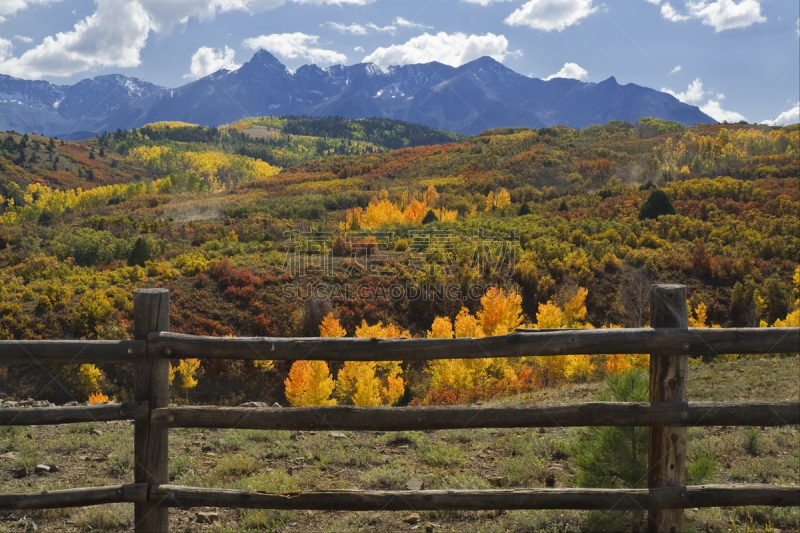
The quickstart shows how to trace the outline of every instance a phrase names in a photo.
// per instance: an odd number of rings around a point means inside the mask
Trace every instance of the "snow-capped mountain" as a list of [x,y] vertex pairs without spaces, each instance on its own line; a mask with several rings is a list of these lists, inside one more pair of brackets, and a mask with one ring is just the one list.
[[343,116],[348,118],[387,117],[472,135],[491,128],[514,126],[543,127],[560,124],[580,128],[613,120],[635,121],[643,115],[690,124],[715,121],[696,107],[685,104],[668,94],[632,84],[619,85],[613,77],[596,84],[561,78],[544,81],[519,74],[486,56],[456,68],[435,62],[383,68],[373,64],[335,65],[325,69],[308,64],[292,72],[270,53],[262,50],[236,71],[222,70],[178,88],[170,89],[118,74],[82,80],[73,86],[57,86],[44,81],[28,81],[0,75],[0,129],[42,133],[68,138],[83,138],[107,131],[137,127],[154,121],[175,120],[213,126],[250,116],[277,115]]

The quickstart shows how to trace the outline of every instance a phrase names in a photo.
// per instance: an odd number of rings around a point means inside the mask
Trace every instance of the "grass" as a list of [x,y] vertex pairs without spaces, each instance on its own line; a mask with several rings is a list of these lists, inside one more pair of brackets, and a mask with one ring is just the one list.
[[[349,432],[339,439],[326,432],[183,429],[170,430],[169,480],[176,484],[285,493],[319,489],[403,490],[411,478],[422,480],[425,489],[483,489],[495,487],[492,480],[507,478],[508,487],[544,487],[547,474],[554,473],[557,487],[576,486],[580,470],[575,463],[586,430],[582,428],[510,429],[441,430],[437,431]],[[15,451],[15,461],[0,461],[0,492],[21,492],[124,483],[132,480],[133,427],[128,421],[28,428],[0,427],[0,454]],[[687,428],[687,480],[720,483],[771,483],[800,485],[800,434],[796,425],[772,428],[704,427]],[[210,526],[195,523],[196,509],[170,509],[171,531],[183,532],[369,532],[384,533],[409,530],[401,512],[322,512],[219,509],[220,521]],[[693,401],[752,400],[770,402],[799,400],[800,381],[795,373],[800,357],[780,359],[742,359],[732,362],[706,364],[689,369],[688,394]],[[434,524],[436,533],[468,531],[498,533],[601,531],[627,524],[626,531],[637,527],[639,517],[612,513],[604,517],[584,511],[545,511],[471,512],[421,512],[422,522]],[[132,531],[132,505],[107,505],[76,509],[50,510],[0,515],[0,532],[22,531],[19,520],[35,521],[40,532],[73,533],[88,531]],[[690,531],[798,531],[800,508],[741,507],[686,510]],[[593,401],[606,389],[601,382],[541,389],[520,397],[495,399],[491,404]],[[33,465],[42,462],[59,465],[59,473],[13,478],[10,471],[17,464]],[[98,461],[80,461],[82,455],[104,458]]]
[[74,524],[80,532],[96,531],[106,531],[110,532],[119,531],[128,528],[132,522],[128,506],[123,504],[88,507],[75,516]]
[[424,444],[418,447],[418,457],[430,466],[442,468],[458,467],[463,465],[466,460],[466,456],[462,450],[457,447],[452,446],[445,443],[435,443],[431,444]]

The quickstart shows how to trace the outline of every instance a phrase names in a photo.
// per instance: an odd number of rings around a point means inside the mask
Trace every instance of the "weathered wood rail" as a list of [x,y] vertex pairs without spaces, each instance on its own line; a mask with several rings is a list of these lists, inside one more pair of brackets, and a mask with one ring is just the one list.
[[[134,292],[134,341],[0,341],[0,365],[24,364],[127,363],[136,365],[135,402],[92,406],[0,409],[0,425],[38,425],[117,420],[135,420],[134,484],[0,495],[0,510],[20,510],[69,507],[114,503],[134,503],[136,532],[168,532],[168,508],[206,506],[248,508],[334,510],[435,510],[524,509],[649,510],[648,529],[655,532],[683,532],[683,508],[750,505],[800,506],[800,487],[767,485],[723,485],[685,486],[686,426],[775,426],[800,424],[800,402],[782,403],[686,402],[687,356],[741,353],[792,353],[800,351],[800,328],[754,328],[696,329],[687,327],[686,290],[682,286],[660,285],[651,289],[651,318],[655,328],[591,330],[521,330],[509,335],[479,339],[399,339],[218,338],[169,333],[169,292],[162,289],[145,289]],[[168,485],[168,430],[176,427],[278,430],[324,430],[381,431],[573,426],[648,426],[650,430],[648,489],[537,489],[385,491],[321,491],[277,494]],[[359,361],[540,356],[611,353],[651,353],[649,403],[581,403],[534,406],[409,407],[401,408],[339,406],[287,409],[168,406],[169,358]]]

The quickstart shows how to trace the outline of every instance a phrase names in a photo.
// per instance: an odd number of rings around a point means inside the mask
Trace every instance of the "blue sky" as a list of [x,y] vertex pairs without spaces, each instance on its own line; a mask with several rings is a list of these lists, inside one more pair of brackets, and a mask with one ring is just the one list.
[[370,61],[382,65],[438,61],[456,66],[488,54],[521,74],[542,78],[559,75],[596,83],[614,75],[619,83],[631,83],[668,91],[719,120],[798,122],[800,91],[800,3],[795,0],[507,0],[0,0],[0,73],[68,85],[99,74],[120,73],[174,88],[223,67],[235,68],[247,61],[259,47],[267,48],[292,70],[308,62],[324,66]]

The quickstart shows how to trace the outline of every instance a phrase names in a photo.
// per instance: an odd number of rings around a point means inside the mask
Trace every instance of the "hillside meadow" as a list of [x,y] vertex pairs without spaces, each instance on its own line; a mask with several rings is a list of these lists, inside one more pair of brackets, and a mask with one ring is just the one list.
[[[800,326],[800,128],[741,124],[686,126],[647,118],[585,128],[499,129],[468,137],[394,121],[258,117],[215,129],[180,123],[159,123],[75,143],[11,132],[0,134],[0,339],[126,339],[132,334],[132,293],[139,287],[164,287],[171,291],[171,331],[198,335],[233,336],[484,337],[512,332],[518,327],[551,328],[643,327],[649,324],[648,288],[653,282],[686,284],[692,327]],[[470,436],[443,434],[377,435],[346,435],[359,446],[333,447],[317,458],[329,436],[175,431],[175,478],[182,482],[278,490],[331,487],[403,487],[406,473],[434,469],[430,487],[485,488],[498,476],[514,486],[543,484],[549,468],[562,486],[575,486],[583,480],[575,446],[583,438],[602,438],[576,429],[549,434],[532,431],[490,431]],[[615,381],[648,366],[648,355],[531,357],[514,359],[446,360],[428,364],[215,361],[175,360],[171,368],[173,402],[236,405],[249,401],[297,405],[423,405],[593,399]],[[692,447],[704,480],[797,483],[798,446],[796,427],[767,430],[764,445],[743,429],[704,428],[689,440],[701,448],[716,438],[726,453]],[[132,399],[132,369],[114,365],[73,365],[56,367],[0,367],[0,392],[7,397],[45,399],[57,403]],[[704,385],[696,398],[765,400],[781,390],[779,402],[798,399],[797,360],[793,353],[763,360],[743,354],[691,360],[692,377]],[[459,513],[424,517],[440,530],[527,531],[583,531],[596,527],[587,513]],[[301,526],[305,531],[381,530],[398,518],[247,513],[244,523],[253,530]],[[732,527],[797,527],[796,510],[712,510],[688,514],[698,530],[717,531]],[[44,429],[42,447],[25,448],[25,428],[5,430],[1,446],[30,460],[59,452],[48,443],[64,428]],[[124,527],[124,513],[105,509],[91,522],[67,513],[43,513],[37,517],[80,530]],[[122,426],[92,439],[89,426],[75,429],[73,448],[106,455]],[[113,475],[100,468],[97,478],[130,475],[122,456]],[[726,384],[727,397],[715,397],[708,380]],[[232,528],[235,512],[211,528]]]

